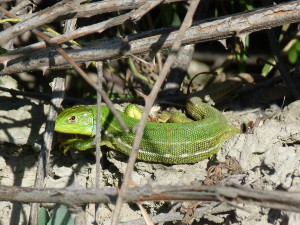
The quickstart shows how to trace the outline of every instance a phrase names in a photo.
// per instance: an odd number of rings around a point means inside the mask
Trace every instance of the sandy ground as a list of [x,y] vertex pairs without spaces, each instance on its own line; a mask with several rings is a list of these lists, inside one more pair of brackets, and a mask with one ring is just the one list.
[[[299,165],[300,157],[300,100],[292,103],[283,109],[269,109],[265,110],[253,109],[224,113],[231,123],[237,126],[243,123],[255,122],[254,128],[247,133],[237,135],[227,142],[213,159],[207,159],[194,164],[166,165],[137,161],[133,176],[134,181],[140,185],[149,183],[160,184],[183,184],[202,183],[207,176],[207,171],[210,166],[217,165],[217,161],[224,162],[229,158],[235,158],[239,166],[235,173],[242,174],[237,183],[258,189],[273,190],[300,191],[300,169]],[[1,105],[0,110],[0,184],[28,187],[33,187],[36,173],[38,151],[41,145],[45,118],[44,114],[48,111],[48,106],[36,100],[31,100],[21,97],[13,97],[7,93],[0,92]],[[290,224],[299,224],[300,214],[249,205],[241,205],[236,209],[230,206],[213,202],[201,205],[198,209],[210,209],[219,207],[218,210],[202,213],[201,216],[194,215],[194,224]],[[56,142],[52,151],[51,164],[53,175],[46,180],[46,187],[66,187],[74,182],[74,177],[76,173],[76,183],[84,187],[93,187],[95,183],[95,157],[93,151],[81,152],[73,151],[67,156],[63,155]],[[119,186],[127,164],[127,157],[122,157],[114,152],[105,150],[104,155],[101,186]],[[28,221],[29,205],[5,202],[0,202],[0,224],[23,224]],[[143,204],[155,221],[159,222],[162,218],[166,219],[168,214],[177,213],[189,203],[180,204],[174,203],[157,202]],[[141,213],[137,206],[125,204],[122,210],[120,223],[129,224],[143,224]],[[99,221],[103,224],[109,224],[114,205],[102,205]],[[94,220],[93,215],[94,207],[89,205],[86,209],[87,224],[91,224]],[[4,86],[16,89],[17,85],[13,78],[7,77]],[[55,206],[48,204],[44,204],[50,211]]]

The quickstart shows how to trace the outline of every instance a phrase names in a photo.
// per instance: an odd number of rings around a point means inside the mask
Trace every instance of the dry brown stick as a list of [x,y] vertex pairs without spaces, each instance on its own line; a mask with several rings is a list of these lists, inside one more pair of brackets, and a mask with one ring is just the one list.
[[[143,0],[136,1],[130,3],[130,5],[128,1],[122,2],[124,1],[107,1],[103,2],[80,5],[76,10],[82,11],[82,13],[86,13],[87,8],[91,9],[99,14],[100,11],[102,13],[110,11],[118,11],[122,9],[131,9],[141,5],[147,3],[147,10],[145,13],[145,9],[134,10],[129,13],[116,17],[100,23],[89,26],[84,27],[78,30],[71,32],[67,35],[67,39],[70,40],[69,35],[73,35],[75,39],[77,34],[78,37],[89,34],[85,32],[96,32],[100,33],[106,29],[118,25],[123,24],[127,20],[132,18],[136,21],[141,18],[136,18],[136,13],[141,17],[158,3],[155,2],[159,3],[163,0],[155,1],[148,1]],[[46,42],[40,42],[28,48],[19,49],[15,50],[15,54],[13,57],[12,55],[5,57],[7,58],[3,61],[5,65],[6,60],[10,60],[16,57],[22,56],[27,53],[35,51],[42,49],[46,47]],[[59,43],[65,42],[62,39],[55,39],[54,42]],[[7,16],[11,17],[6,10],[0,8]],[[178,0],[169,0],[164,3],[180,1]],[[71,11],[70,14],[73,15],[74,17],[74,12]],[[34,17],[34,14],[28,18]],[[148,6],[150,3],[150,9]],[[64,19],[61,16],[60,19]],[[64,36],[58,36],[63,37]]]
[[[128,10],[136,8],[137,8],[150,1],[146,0],[134,0],[130,1],[126,0],[105,0],[103,1],[95,2],[78,5],[75,9],[71,10],[65,14],[60,16],[59,18],[54,20],[54,21],[58,21],[70,19],[75,18],[89,17],[106,13],[115,12],[119,12],[124,10]],[[162,4],[167,4],[175,2],[187,1],[189,0],[164,0]],[[34,17],[38,12],[25,16],[26,18],[27,19]],[[152,0],[152,2],[156,2],[154,1]]]
[[[207,41],[224,39],[236,35],[241,35],[286,24],[300,21],[300,1],[293,1],[262,9],[258,9],[250,12],[246,12],[219,18],[213,21],[199,21],[194,23],[194,26],[188,29],[182,41],[183,44],[187,44]],[[132,54],[140,54],[151,51],[157,51],[163,48],[169,48],[174,42],[177,32],[169,28],[167,29],[154,30],[139,34],[129,35],[126,40],[117,39],[103,40],[90,44],[86,43],[84,49],[74,50],[66,50],[67,54],[78,63],[90,61],[102,61]],[[0,56],[0,63],[5,64],[12,59],[25,55],[24,59],[20,58],[10,62],[10,64],[1,71],[0,75],[17,73],[20,72],[38,70],[41,68],[48,68],[55,69],[70,68],[66,60],[58,54],[51,53],[52,49],[50,48],[34,54],[28,55],[28,51],[39,49],[39,45],[45,44],[40,42],[14,51],[8,54]]]
[[132,148],[132,150],[129,158],[127,167],[124,175],[124,179],[118,196],[115,209],[113,215],[111,224],[116,225],[118,221],[119,216],[125,195],[132,177],[131,177],[134,166],[140,145],[141,140],[143,136],[145,125],[149,115],[151,108],[164,81],[175,59],[179,49],[181,45],[181,41],[187,29],[191,26],[192,22],[193,16],[200,1],[201,0],[195,0],[190,3],[189,8],[176,37],[174,44],[172,46],[170,54],[167,58],[158,78],[153,87],[149,96],[145,100],[146,103],[142,117],[138,125],[136,130],[136,134]]
[[67,55],[65,51],[54,42],[47,36],[41,32],[35,29],[31,32],[33,32],[44,40],[48,43],[54,45],[56,45],[56,50],[70,63],[73,67],[87,82],[88,83],[101,95],[104,101],[116,118],[125,132],[128,132],[129,130],[126,124],[120,115],[114,107],[113,104],[109,98],[103,90],[98,85],[94,83],[94,81],[90,78],[88,76],[74,61],[69,55]]
[[[195,44],[189,44],[191,45],[186,45],[181,47],[177,55],[177,58],[171,68],[170,75],[167,80],[164,86],[163,96],[178,96],[180,93],[180,88],[188,72],[187,71],[192,60],[194,56],[194,54]],[[207,18],[209,10],[209,9],[213,3],[213,1],[209,0],[202,0],[199,5],[195,14],[194,20],[198,20],[206,18]]]
[[[33,17],[29,19],[22,22],[18,23],[11,27],[1,32],[0,33],[1,38],[0,41],[0,46],[4,45],[6,43],[10,40],[25,32],[33,29],[44,24],[52,22],[53,20],[75,8],[82,2],[85,0],[78,0],[74,1],[70,0],[64,0],[52,6],[39,12]],[[1,7],[0,10],[1,12]]]
[[64,34],[53,38],[53,42],[54,41],[59,44],[81,37],[94,33],[100,33],[107,29],[115,26],[120,25],[131,19],[131,15],[132,17],[136,12],[136,10],[133,10],[128,13],[118,16],[109,19],[102,22],[83,27],[79,28],[76,30],[67,34]]
[[[63,34],[59,36],[57,36],[51,39],[52,42],[55,43],[59,44],[90,34],[95,32],[100,33],[107,29],[115,26],[120,25],[129,20],[132,20],[137,21],[150,10],[157,5],[163,1],[164,0],[158,0],[156,1],[150,1],[145,3],[145,6],[142,6],[136,10],[133,10],[128,13],[118,16],[112,18],[102,22],[80,28],[74,31],[71,31],[66,34]],[[46,47],[46,43],[40,43],[40,45],[39,46],[34,48],[35,49],[41,49]],[[41,25],[45,24],[40,22],[37,24]],[[0,46],[2,43],[1,38],[0,40]],[[23,22],[20,22],[21,24],[27,21],[27,20]],[[31,21],[30,22],[32,24],[36,24]],[[2,34],[2,32],[0,32],[0,37]],[[35,20],[39,19],[40,18],[36,18]],[[15,26],[18,25],[17,23]],[[26,29],[24,32],[27,31]],[[39,26],[34,26],[37,27]],[[24,51],[27,52],[29,51]]]
[[[32,32],[39,36],[49,44],[54,45],[56,45],[56,50],[67,60],[82,77],[99,93],[100,93],[104,100],[106,104],[114,115],[124,130],[126,132],[130,131],[129,130],[123,119],[114,107],[112,102],[111,102],[109,98],[104,91],[95,84],[93,80],[90,79],[87,75],[74,61],[71,57],[66,54],[64,50],[60,47],[51,39],[48,36],[36,29],[33,29]],[[16,18],[17,16],[11,13],[10,13],[5,12],[11,17]]]
[[[233,211],[234,207],[227,205],[229,204],[223,203],[215,202],[211,202],[208,204],[204,204],[199,208],[194,209],[193,218],[199,220],[205,216],[208,215],[218,214],[226,212]],[[161,213],[152,217],[154,223],[157,224],[169,222],[180,221],[184,218],[185,214],[179,211],[174,211],[172,210],[167,213]],[[135,219],[137,220],[133,220],[121,223],[118,225],[142,225],[146,223],[144,223],[144,219]]]
[[139,21],[146,13],[150,11],[158,5],[162,3],[165,0],[157,0],[155,1],[148,1],[138,9],[140,10],[138,12],[137,10],[133,16],[131,16],[131,19],[135,22]]
[[[31,15],[33,15],[26,12],[30,12],[28,11],[32,10],[33,4],[30,0],[21,0],[23,1],[17,3],[19,4],[17,5],[12,8],[11,8],[10,12],[16,14],[17,14],[22,17],[24,16]],[[20,12],[23,12],[21,16],[20,13]]]
[[[35,182],[35,187],[40,188],[43,186],[44,180],[48,173],[49,163],[50,152],[52,148],[52,144],[54,127],[54,122],[57,115],[57,109],[60,105],[63,99],[64,89],[64,79],[60,78],[55,78],[52,87],[54,95],[52,97],[52,103],[48,114],[46,127],[45,132],[43,138],[44,139],[42,148],[41,152],[39,156],[38,165]],[[30,215],[29,224],[33,225],[38,224],[38,214],[39,204],[35,203],[31,205],[30,211]],[[10,12],[10,16],[15,17],[17,16],[11,13]]]
[[180,93],[180,88],[187,73],[188,68],[192,59],[194,51],[194,44],[190,44],[192,45],[186,45],[181,47],[178,53],[176,60],[172,66],[171,71],[165,86],[164,89],[164,96],[178,96]]
[[[93,83],[93,82],[81,68],[67,55],[66,54],[62,48],[57,45],[56,50],[62,54],[73,66],[81,76],[87,80],[91,85],[91,86],[95,86],[98,94],[103,96],[104,98],[105,93],[102,89],[101,86],[99,86]],[[74,206],[72,206],[73,210],[76,215],[75,220],[76,224],[83,224],[85,214],[83,212],[82,208]],[[38,206],[37,204],[33,204],[31,208],[31,219],[33,222],[29,223],[34,225],[37,224]],[[33,29],[32,33],[34,33],[50,44],[57,44],[51,42],[50,38],[36,29]],[[125,123],[113,106],[112,107],[111,112],[115,111],[116,115],[117,115],[116,118],[120,117],[119,118],[119,122],[121,126],[123,125],[124,130],[128,130],[128,129]],[[54,126],[54,122],[56,117],[56,113],[54,118],[53,116],[53,123],[52,132],[53,134]],[[40,183],[42,186],[44,178]],[[106,96],[109,102],[112,104],[107,96]],[[50,153],[49,151],[48,156],[48,158]]]
[[[64,91],[65,88],[64,85],[65,82],[63,78],[55,78],[52,84],[53,96],[47,118],[47,121],[45,131],[43,138],[43,143],[40,155],[39,155],[37,171],[35,182],[35,187],[40,188],[43,186],[45,177],[47,176],[48,172],[50,152],[52,148],[53,135],[55,119],[57,115],[57,109],[60,105],[63,99]],[[37,220],[39,204],[32,204],[30,211],[30,224],[34,225],[37,224]]]
[[[96,149],[96,162],[95,187],[99,189],[100,187],[100,183],[102,176],[101,177],[102,171],[100,170],[102,170],[100,162],[102,155],[100,144],[101,138],[101,96],[97,91],[97,110],[96,129],[96,133],[94,143],[95,141]],[[98,87],[102,89],[103,75],[103,63],[101,62],[97,62],[96,65],[98,77]],[[97,218],[99,218],[100,211],[99,208],[99,204],[95,204],[95,224],[97,224]]]
[[[249,188],[242,186],[216,186],[194,185],[146,185],[129,189],[123,201],[135,203],[135,202],[160,201],[217,201],[229,203],[233,206],[241,203],[245,204],[258,205],[258,206],[295,212],[300,212],[300,192],[294,192],[267,190],[261,190]],[[114,203],[118,195],[118,188],[106,187],[99,190],[94,188],[85,189],[70,187],[61,189],[47,188],[36,188],[13,186],[6,186],[2,185],[0,188],[0,201],[5,201],[27,203],[56,203],[71,206],[82,206],[91,203]]]
[[[135,10],[133,10],[128,13],[118,16],[112,18],[102,22],[87,26],[79,28],[76,30],[72,32],[68,32],[67,34],[63,34],[59,36],[52,38],[52,41],[58,44],[61,44],[70,40],[71,40],[94,33],[100,33],[107,29],[124,23],[129,20],[133,20],[137,21],[138,20],[149,11],[149,7],[150,9],[156,6],[158,4],[151,3],[152,1],[144,3],[147,7],[145,8],[142,4],[142,6]],[[159,4],[162,0],[156,0]],[[138,15],[138,17],[135,16]]]
[[[100,14],[111,12],[118,12],[122,10],[127,10],[135,8],[137,8],[150,1],[146,0],[134,0],[130,1],[126,0],[105,0],[107,1],[94,2],[86,4],[80,5],[78,8],[71,11],[66,15],[62,17],[63,19],[68,18],[72,18],[89,17]],[[187,1],[188,0],[163,0],[163,4],[173,3],[171,2]],[[151,2],[156,2],[152,0]]]
[[143,205],[140,203],[136,203],[140,210],[142,214],[144,222],[146,222],[146,225],[154,225],[154,223],[151,217],[147,212]]
[[87,82],[88,83],[101,95],[104,101],[109,108],[120,124],[124,131],[124,132],[128,132],[129,130],[126,124],[120,115],[114,107],[113,104],[109,98],[103,90],[96,85],[92,79],[88,77],[88,76],[74,61],[71,57],[66,54],[64,50],[60,47],[57,47],[56,50],[70,63],[73,67]]

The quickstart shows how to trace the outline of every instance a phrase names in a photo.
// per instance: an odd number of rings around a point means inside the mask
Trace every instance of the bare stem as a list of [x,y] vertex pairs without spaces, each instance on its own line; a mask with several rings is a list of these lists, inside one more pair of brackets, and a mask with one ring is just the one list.
[[131,180],[131,176],[134,166],[140,145],[141,140],[143,136],[144,132],[145,125],[149,115],[152,106],[160,89],[162,84],[166,77],[172,65],[175,60],[177,53],[181,45],[183,36],[192,23],[192,19],[200,0],[195,0],[191,2],[191,3],[187,13],[181,26],[176,37],[176,39],[171,49],[171,52],[167,58],[165,63],[160,73],[159,77],[155,83],[149,96],[149,98],[146,98],[146,103],[144,111],[141,119],[137,127],[135,139],[133,144],[131,153],[129,158],[128,163],[121,188],[118,196],[111,224],[116,225],[117,224],[123,202],[124,197],[128,188],[128,185]]

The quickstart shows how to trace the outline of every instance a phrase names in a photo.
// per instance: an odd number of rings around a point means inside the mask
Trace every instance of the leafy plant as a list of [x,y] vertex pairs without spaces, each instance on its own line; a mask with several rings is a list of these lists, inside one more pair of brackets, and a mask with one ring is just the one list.
[[52,216],[53,217],[50,217],[48,211],[43,207],[39,209],[38,221],[38,225],[73,225],[75,224],[74,220],[71,216],[71,214],[67,207],[65,206],[61,206],[55,210]]

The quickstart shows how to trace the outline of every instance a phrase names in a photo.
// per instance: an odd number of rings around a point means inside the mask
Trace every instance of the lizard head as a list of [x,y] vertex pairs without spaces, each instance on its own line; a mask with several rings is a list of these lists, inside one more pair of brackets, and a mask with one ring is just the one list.
[[87,135],[91,136],[93,135],[94,125],[94,118],[92,106],[74,106],[76,107],[69,108],[61,112],[57,117],[55,125],[55,131],[63,133],[76,134]]

